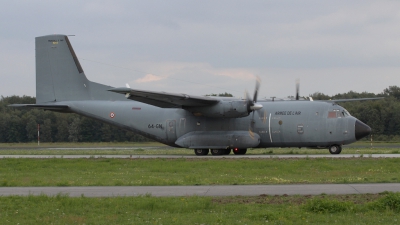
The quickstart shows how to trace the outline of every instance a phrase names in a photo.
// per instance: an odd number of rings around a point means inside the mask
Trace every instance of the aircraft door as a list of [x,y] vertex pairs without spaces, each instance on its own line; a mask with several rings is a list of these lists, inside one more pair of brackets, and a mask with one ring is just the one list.
[[179,129],[177,131],[178,136],[181,136],[187,132],[185,132],[186,128],[186,118],[180,118],[179,125]]
[[271,114],[269,115],[268,124],[270,132],[270,138],[271,144],[277,144],[282,142],[283,140],[283,136],[282,138],[283,133],[283,129],[282,128],[283,122],[281,117],[279,116],[272,116]]
[[166,123],[166,132],[167,140],[170,141],[175,141],[177,139],[176,130],[176,120],[167,120]]

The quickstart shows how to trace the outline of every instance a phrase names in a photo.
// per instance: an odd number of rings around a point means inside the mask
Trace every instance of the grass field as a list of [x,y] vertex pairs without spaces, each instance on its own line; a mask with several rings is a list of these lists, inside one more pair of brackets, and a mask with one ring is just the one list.
[[[210,157],[205,159],[94,159],[58,159],[54,158],[40,159],[24,159],[0,158],[0,186],[72,186],[167,185],[278,184],[307,183],[375,183],[400,181],[400,159],[392,158],[370,158],[369,154],[399,153],[396,143],[385,144],[373,149],[369,148],[367,142],[344,149],[342,154],[363,154],[364,157],[343,159],[328,158],[282,159],[273,158],[274,154],[329,154],[327,150],[295,149],[297,148],[281,149],[280,148],[249,150],[247,154],[269,154],[271,158],[263,159],[222,159]],[[73,198],[64,195],[52,196],[20,196],[0,197],[0,224],[400,224],[400,193],[385,193],[383,194],[350,195],[288,196],[264,196],[200,197],[196,196],[176,197],[153,197],[148,195],[135,197],[89,198],[85,197]],[[117,154],[131,155],[136,154],[152,154],[193,155],[193,150],[168,148],[161,144],[147,143],[89,143],[41,144],[41,147],[56,148],[85,148],[76,150],[38,149],[33,142],[29,144],[0,144],[0,155],[19,154],[67,155],[72,154],[100,155]],[[109,149],[91,149],[91,148],[107,147]],[[147,147],[159,147],[155,149]]]
[[51,197],[43,196],[32,196],[22,197],[18,196],[6,197],[0,197],[0,224],[165,224],[276,224],[398,224],[400,220],[400,194],[387,193],[379,195],[296,196],[213,197],[153,197],[149,196],[129,197],[97,198],[88,198],[84,197],[72,198],[61,195]]
[[349,158],[345,159],[331,158],[280,159],[276,158],[258,159],[216,159],[211,157],[204,159],[187,159],[183,158],[175,159],[110,159],[106,158],[72,159],[53,158],[41,159],[20,159],[6,158],[0,159],[0,186],[132,186],[189,185],[204,185],[267,184],[322,183],[367,183],[400,182],[400,158]]

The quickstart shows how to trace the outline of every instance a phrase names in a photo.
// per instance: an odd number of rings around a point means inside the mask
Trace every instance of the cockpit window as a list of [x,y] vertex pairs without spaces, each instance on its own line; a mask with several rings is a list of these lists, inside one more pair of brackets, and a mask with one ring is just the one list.
[[334,111],[329,111],[328,114],[328,118],[338,118],[345,117],[346,115],[344,111],[341,111],[337,109],[332,110]]
[[343,112],[345,116],[351,116],[351,114],[345,109],[343,109]]
[[329,111],[328,114],[328,118],[337,118],[336,112],[334,111]]

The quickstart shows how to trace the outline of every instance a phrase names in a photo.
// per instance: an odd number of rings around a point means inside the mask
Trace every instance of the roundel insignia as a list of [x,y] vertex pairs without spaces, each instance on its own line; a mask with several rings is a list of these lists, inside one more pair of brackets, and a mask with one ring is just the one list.
[[110,118],[114,118],[115,117],[115,113],[113,112],[110,113]]

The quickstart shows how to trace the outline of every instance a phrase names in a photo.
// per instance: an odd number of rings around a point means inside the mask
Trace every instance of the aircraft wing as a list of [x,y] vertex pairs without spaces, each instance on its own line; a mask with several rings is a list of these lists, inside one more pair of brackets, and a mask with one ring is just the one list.
[[124,87],[116,88],[108,90],[117,93],[123,94],[129,99],[133,100],[152,105],[163,108],[174,108],[191,107],[195,107],[208,106],[213,105],[219,102],[219,100],[210,97],[202,96],[193,96],[184,94],[176,93],[159,92],[140,90],[136,89],[132,89]]
[[333,102],[337,103],[338,102],[346,102],[357,101],[361,101],[376,100],[382,99],[385,97],[378,97],[374,98],[364,98],[348,99],[341,99],[333,100],[335,99],[331,100],[321,100],[319,101]]

